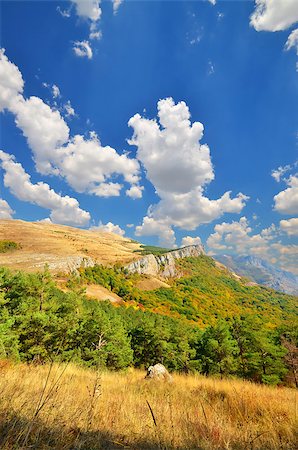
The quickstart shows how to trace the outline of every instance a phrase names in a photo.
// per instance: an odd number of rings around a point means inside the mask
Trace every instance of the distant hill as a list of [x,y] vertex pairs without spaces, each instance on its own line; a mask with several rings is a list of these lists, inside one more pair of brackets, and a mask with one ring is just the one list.
[[291,273],[277,268],[261,258],[253,256],[238,256],[222,255],[216,257],[217,260],[233,271],[238,275],[250,278],[252,281],[279,291],[294,295],[298,295],[298,277]]

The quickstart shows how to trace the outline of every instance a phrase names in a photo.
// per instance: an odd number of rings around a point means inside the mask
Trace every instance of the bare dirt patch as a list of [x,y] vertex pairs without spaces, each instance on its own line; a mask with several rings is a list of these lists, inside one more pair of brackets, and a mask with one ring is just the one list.
[[105,287],[98,285],[89,285],[87,286],[86,287],[86,294],[88,297],[95,298],[102,301],[107,300],[111,301],[113,303],[122,303],[123,301],[121,297],[105,288]]
[[144,291],[152,290],[160,288],[168,288],[172,287],[168,284],[166,282],[154,277],[148,277],[137,282],[136,287]]

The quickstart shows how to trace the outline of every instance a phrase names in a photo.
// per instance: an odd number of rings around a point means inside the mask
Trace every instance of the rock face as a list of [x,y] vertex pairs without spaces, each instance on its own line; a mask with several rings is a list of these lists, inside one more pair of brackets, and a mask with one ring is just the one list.
[[161,255],[156,256],[152,254],[147,255],[138,260],[131,263],[125,267],[128,271],[132,273],[136,273],[153,276],[160,276],[166,278],[174,277],[178,275],[175,260],[188,257],[196,257],[205,253],[203,246],[199,245],[190,245],[192,246],[187,246],[180,249],[168,252]]
[[172,382],[173,381],[172,377],[167,370],[164,365],[163,365],[159,363],[157,365],[151,366],[147,369],[147,374],[145,378],[148,379],[158,380],[163,381],[168,381]]
[[36,262],[34,266],[39,269],[43,269],[45,262],[48,266],[49,270],[57,271],[58,270],[64,271],[69,273],[75,272],[80,268],[92,267],[97,263],[90,257],[86,256],[69,256],[52,259],[50,254],[48,257],[44,257],[41,263]]

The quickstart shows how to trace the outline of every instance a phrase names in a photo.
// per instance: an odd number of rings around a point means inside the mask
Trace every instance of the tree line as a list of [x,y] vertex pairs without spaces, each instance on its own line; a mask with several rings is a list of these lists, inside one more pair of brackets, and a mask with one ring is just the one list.
[[[297,385],[297,328],[290,322],[274,328],[267,328],[261,318],[253,314],[240,315],[217,320],[215,324],[200,329],[194,321],[158,314],[138,308],[135,304],[124,304],[116,307],[108,302],[101,302],[87,298],[74,275],[69,282],[69,292],[64,292],[58,289],[48,270],[33,275],[22,272],[14,273],[1,267],[0,272],[0,358],[10,358],[16,361],[44,363],[50,360],[63,361],[72,361],[78,364],[90,367],[100,365],[111,370],[120,370],[132,366],[139,368],[145,368],[161,361],[170,371],[191,372],[196,371],[206,375],[221,376],[236,376],[255,381],[270,384],[285,383]],[[82,278],[97,277],[97,283],[108,286],[113,278],[118,290],[122,285],[124,299],[132,289],[131,279],[122,284],[122,275],[113,269],[102,268],[91,272],[89,268]],[[96,348],[99,336],[103,336],[106,343],[99,354]]]

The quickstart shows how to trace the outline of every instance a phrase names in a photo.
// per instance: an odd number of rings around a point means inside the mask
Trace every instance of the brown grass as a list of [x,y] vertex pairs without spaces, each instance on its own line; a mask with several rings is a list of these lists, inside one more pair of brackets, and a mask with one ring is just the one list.
[[140,248],[139,244],[115,234],[103,232],[86,230],[60,225],[37,222],[27,222],[19,220],[6,220],[2,219],[0,222],[0,240],[9,240],[15,242],[20,245],[20,249],[8,253],[0,254],[0,265],[19,270],[32,271],[42,270],[45,264],[48,264],[52,272],[66,271],[68,260],[77,256],[84,257],[90,257],[95,261],[101,264],[113,264],[117,262],[127,262],[136,259],[138,255],[133,251]]
[[99,380],[97,372],[72,366],[43,366],[11,365],[3,363],[0,368],[0,446],[4,449],[32,448],[37,449],[134,449],[139,450],[148,449],[263,449],[297,449],[296,419],[296,391],[285,388],[271,388],[237,380],[217,380],[200,376],[190,376],[174,375],[174,383],[164,383],[144,380],[144,372],[132,370],[126,373],[102,373]]

